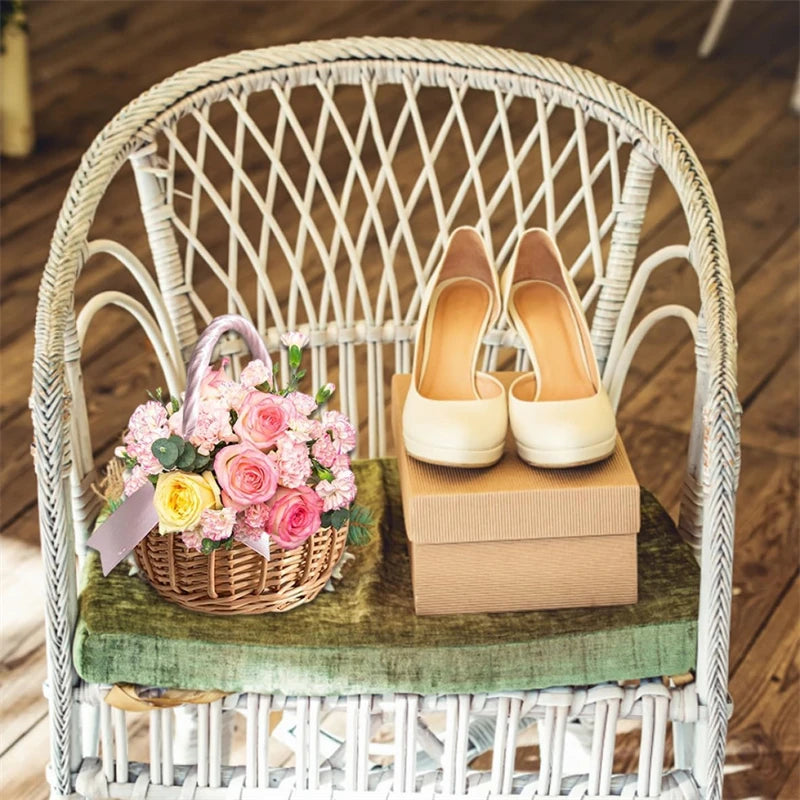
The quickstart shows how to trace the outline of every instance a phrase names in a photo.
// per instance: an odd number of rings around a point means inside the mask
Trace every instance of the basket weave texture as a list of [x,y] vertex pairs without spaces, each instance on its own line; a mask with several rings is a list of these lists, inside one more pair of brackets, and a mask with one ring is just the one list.
[[289,550],[273,546],[268,560],[237,540],[230,549],[220,548],[207,555],[187,548],[178,534],[160,535],[155,528],[134,548],[135,559],[142,573],[160,596],[191,610],[218,615],[255,614],[286,611],[313,600],[324,587],[345,549],[348,527],[347,523],[340,529],[323,528],[311,536],[299,547]]

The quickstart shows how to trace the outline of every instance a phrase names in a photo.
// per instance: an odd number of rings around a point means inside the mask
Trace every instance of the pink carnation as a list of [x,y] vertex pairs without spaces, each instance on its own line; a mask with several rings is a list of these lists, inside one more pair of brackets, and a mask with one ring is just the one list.
[[163,404],[152,400],[138,406],[130,417],[128,428],[128,435],[136,442],[152,442],[164,435],[167,430],[167,411]]
[[356,444],[356,430],[346,416],[338,411],[329,410],[322,413],[321,422],[323,429],[329,432],[338,452],[343,453],[348,452],[354,448]]
[[312,465],[308,452],[307,444],[294,440],[291,436],[285,434],[277,441],[277,460],[279,475],[279,483],[283,486],[289,488],[296,488],[305,484],[312,473]]
[[317,404],[312,396],[299,392],[293,392],[288,394],[286,399],[290,402],[294,410],[295,414],[304,417],[308,417],[316,410]]
[[130,470],[126,470],[123,474],[123,496],[128,497],[137,491],[142,486],[148,482],[148,473],[138,464]]
[[153,454],[151,448],[154,441],[169,435],[167,412],[164,406],[160,402],[154,401],[150,401],[138,406],[130,418],[127,431],[123,439],[127,453],[136,460],[147,474],[156,474],[163,469]]
[[259,539],[264,534],[264,529],[260,527],[255,527],[248,524],[244,518],[240,515],[234,525],[233,530],[233,535],[235,539],[246,542]]
[[245,508],[241,514],[240,518],[246,525],[255,530],[260,532],[266,529],[269,513],[269,507],[264,503],[256,503]]
[[312,455],[318,463],[327,468],[331,468],[334,464],[339,456],[337,449],[329,435],[326,433],[312,445]]
[[194,430],[189,439],[202,455],[208,455],[219,442],[236,442],[238,438],[231,426],[230,419],[230,411],[226,403],[220,399],[211,402],[205,401],[201,402]]
[[231,379],[227,374],[225,369],[229,363],[229,358],[224,358],[219,370],[209,368],[201,383],[200,390],[201,408],[205,406],[225,407],[226,409],[237,408],[243,401],[248,390],[240,383]]
[[241,385],[247,388],[253,388],[266,382],[271,386],[273,382],[273,373],[261,359],[254,359],[247,364],[242,370],[240,374],[239,381]]
[[336,475],[332,481],[324,480],[319,482],[315,488],[318,495],[322,498],[324,511],[334,510],[346,507],[355,499],[356,493],[355,477],[351,470],[345,470]]
[[280,340],[283,345],[288,348],[296,346],[302,349],[308,344],[309,340],[308,335],[300,331],[293,331],[289,332],[286,332],[281,335]]
[[174,434],[182,436],[183,426],[183,406],[169,416],[168,427],[169,434]]
[[301,442],[307,442],[315,440],[324,435],[320,421],[316,419],[296,415],[290,420],[287,434],[296,441]]
[[199,528],[194,528],[196,529],[181,532],[180,535],[183,542],[187,549],[192,549],[202,553],[202,542],[203,536]]
[[218,510],[212,509],[207,509],[202,512],[200,519],[200,525],[203,537],[216,541],[222,541],[228,539],[232,534],[234,525],[236,518],[236,512],[230,508],[223,508]]
[[229,409],[238,410],[244,402],[250,390],[250,389],[235,381],[230,381],[221,389],[221,399]]
[[336,476],[340,475],[343,472],[351,470],[351,460],[348,454],[344,453],[339,453],[330,468]]

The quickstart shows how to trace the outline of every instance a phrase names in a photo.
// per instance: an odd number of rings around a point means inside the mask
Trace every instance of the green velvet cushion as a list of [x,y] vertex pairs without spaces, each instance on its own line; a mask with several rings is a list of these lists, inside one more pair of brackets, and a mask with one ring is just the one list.
[[379,532],[367,546],[351,550],[357,556],[334,593],[323,592],[314,602],[287,613],[223,618],[190,612],[164,601],[124,564],[104,579],[94,553],[86,560],[73,654],[77,670],[85,680],[101,683],[127,682],[176,688],[323,695],[384,692],[467,693],[592,683],[687,672],[695,663],[699,571],[687,546],[680,540],[668,515],[649,492],[642,493],[642,530],[639,537],[639,603],[627,606],[530,612],[417,617],[414,610],[396,466],[393,460],[356,463],[360,502],[374,510]]

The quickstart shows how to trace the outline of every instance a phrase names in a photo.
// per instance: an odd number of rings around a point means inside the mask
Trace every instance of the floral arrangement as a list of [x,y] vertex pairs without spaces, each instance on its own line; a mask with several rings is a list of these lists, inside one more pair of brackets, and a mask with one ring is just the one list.
[[330,382],[319,389],[313,397],[297,389],[306,372],[301,368],[302,350],[309,341],[302,332],[284,333],[280,341],[288,349],[289,377],[283,389],[278,387],[278,364],[271,369],[257,358],[244,367],[237,381],[226,374],[227,358],[217,371],[210,366],[201,382],[196,427],[186,439],[183,435],[183,410],[180,398],[164,398],[160,390],[133,412],[117,455],[125,463],[123,501],[149,480],[155,486],[154,501],[160,534],[179,534],[186,547],[207,554],[220,547],[231,547],[236,540],[252,544],[266,540],[285,549],[295,549],[319,529],[339,528],[349,521],[348,543],[363,543],[368,537],[371,513],[354,503],[357,491],[349,454],[356,445],[356,431],[346,415],[324,408],[336,388]]

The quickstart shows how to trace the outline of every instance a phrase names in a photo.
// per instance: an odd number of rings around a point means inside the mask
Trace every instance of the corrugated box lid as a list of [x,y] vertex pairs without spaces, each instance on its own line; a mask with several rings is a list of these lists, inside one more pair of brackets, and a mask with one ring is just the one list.
[[[392,413],[406,528],[409,538],[418,543],[443,543],[625,534],[638,532],[640,523],[639,486],[620,438],[614,454],[606,461],[587,466],[554,470],[533,468],[519,459],[510,432],[503,458],[493,467],[482,469],[462,469],[425,464],[408,456],[403,448],[401,428],[402,409],[410,383],[410,374],[398,374],[392,380]],[[520,373],[494,373],[507,387]]]

